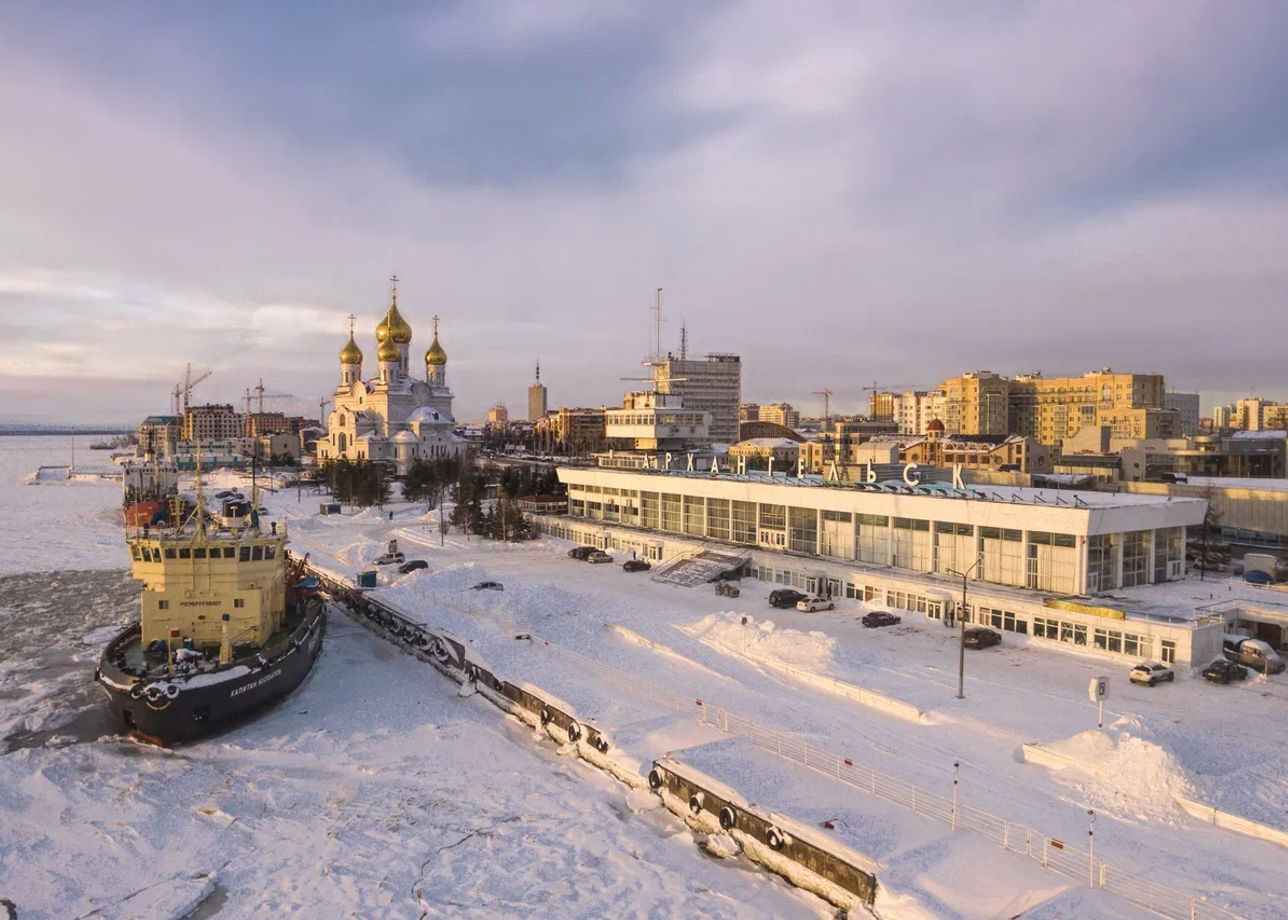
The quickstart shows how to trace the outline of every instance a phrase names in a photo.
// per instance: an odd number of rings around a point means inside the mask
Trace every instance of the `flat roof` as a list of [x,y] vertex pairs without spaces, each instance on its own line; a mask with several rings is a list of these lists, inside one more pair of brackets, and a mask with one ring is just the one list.
[[590,472],[621,476],[648,476],[690,479],[708,482],[734,482],[755,485],[767,485],[830,489],[844,493],[865,492],[1020,504],[1053,507],[1082,508],[1135,508],[1164,506],[1203,501],[1199,498],[1176,498],[1164,495],[1137,493],[972,484],[963,489],[956,489],[945,483],[925,482],[912,487],[898,479],[871,483],[826,480],[822,475],[810,474],[800,477],[751,471],[741,474],[723,471],[717,473],[681,470],[560,467],[578,473]]

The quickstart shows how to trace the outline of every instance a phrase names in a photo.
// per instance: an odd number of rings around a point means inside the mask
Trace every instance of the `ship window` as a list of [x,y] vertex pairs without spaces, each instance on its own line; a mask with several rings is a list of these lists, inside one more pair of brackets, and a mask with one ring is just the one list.
[[255,545],[252,550],[252,559],[255,561],[260,561],[263,557],[263,546]]
[[165,558],[170,559],[176,558],[176,550],[172,547],[167,547],[165,550]]
[[241,546],[239,554],[239,560],[243,562],[250,560],[250,548],[247,546]]
[[234,547],[224,547],[223,550],[223,558],[228,559],[234,558],[235,552]]
[[169,601],[163,599],[158,601],[158,609],[165,610],[169,608]]
[[189,548],[179,548],[179,559],[187,559],[191,557],[191,552]]
[[194,548],[193,553],[193,559],[206,559],[206,547],[200,547],[198,548]]
[[264,555],[265,559],[272,560],[275,556],[275,549],[271,546],[265,547]]
[[135,546],[131,548],[132,556],[136,562],[141,560],[141,556],[139,547]]
[[233,604],[235,608],[244,608],[244,599],[240,598],[235,598]]

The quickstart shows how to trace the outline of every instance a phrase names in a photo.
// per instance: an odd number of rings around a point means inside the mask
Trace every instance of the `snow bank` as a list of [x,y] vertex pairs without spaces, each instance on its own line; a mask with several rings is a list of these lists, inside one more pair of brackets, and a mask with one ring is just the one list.
[[731,611],[710,614],[691,626],[677,627],[689,635],[718,650],[744,657],[771,660],[798,668],[827,673],[831,664],[835,638],[819,631],[802,632],[794,629],[778,629],[773,622],[768,620],[757,622],[754,617]]
[[1120,719],[1102,731],[1087,730],[1060,741],[1042,744],[1040,748],[1068,761],[1072,769],[1057,771],[1055,777],[1078,791],[1089,807],[1127,819],[1175,824],[1179,818],[1174,796],[1190,794],[1191,788],[1189,779],[1170,751],[1136,733],[1137,726],[1131,719]]

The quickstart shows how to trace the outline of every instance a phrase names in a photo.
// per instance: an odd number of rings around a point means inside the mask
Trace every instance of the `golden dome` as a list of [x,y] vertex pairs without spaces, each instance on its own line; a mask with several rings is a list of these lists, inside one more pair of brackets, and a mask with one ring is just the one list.
[[412,329],[399,312],[395,299],[391,305],[386,318],[389,337],[393,339],[394,343],[400,345],[409,344],[412,338]]
[[447,357],[445,352],[439,343],[438,334],[438,328],[439,318],[436,314],[433,318],[433,340],[431,345],[425,355],[425,361],[427,366],[444,366],[447,362]]
[[349,340],[340,353],[340,363],[360,365],[363,359],[363,355],[355,340],[351,330]]
[[377,354],[378,361],[382,362],[391,361],[399,361],[401,356],[397,345],[391,336],[387,336],[380,343]]

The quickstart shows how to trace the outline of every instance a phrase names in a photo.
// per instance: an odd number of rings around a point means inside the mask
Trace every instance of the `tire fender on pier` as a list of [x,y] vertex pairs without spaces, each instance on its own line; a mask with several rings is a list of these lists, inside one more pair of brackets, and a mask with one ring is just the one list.
[[567,734],[570,742],[576,742],[582,737],[582,726],[577,722],[571,720],[567,729]]
[[719,815],[719,821],[721,828],[727,831],[733,828],[736,824],[737,814],[732,806],[726,805],[721,808]]
[[661,775],[655,767],[649,773],[647,778],[650,788],[656,791],[663,785],[663,780]]
[[781,851],[787,841],[787,835],[776,827],[770,826],[766,833],[766,843],[773,851]]
[[690,795],[688,805],[689,811],[694,815],[698,814],[703,810],[704,796],[704,792],[696,792]]

